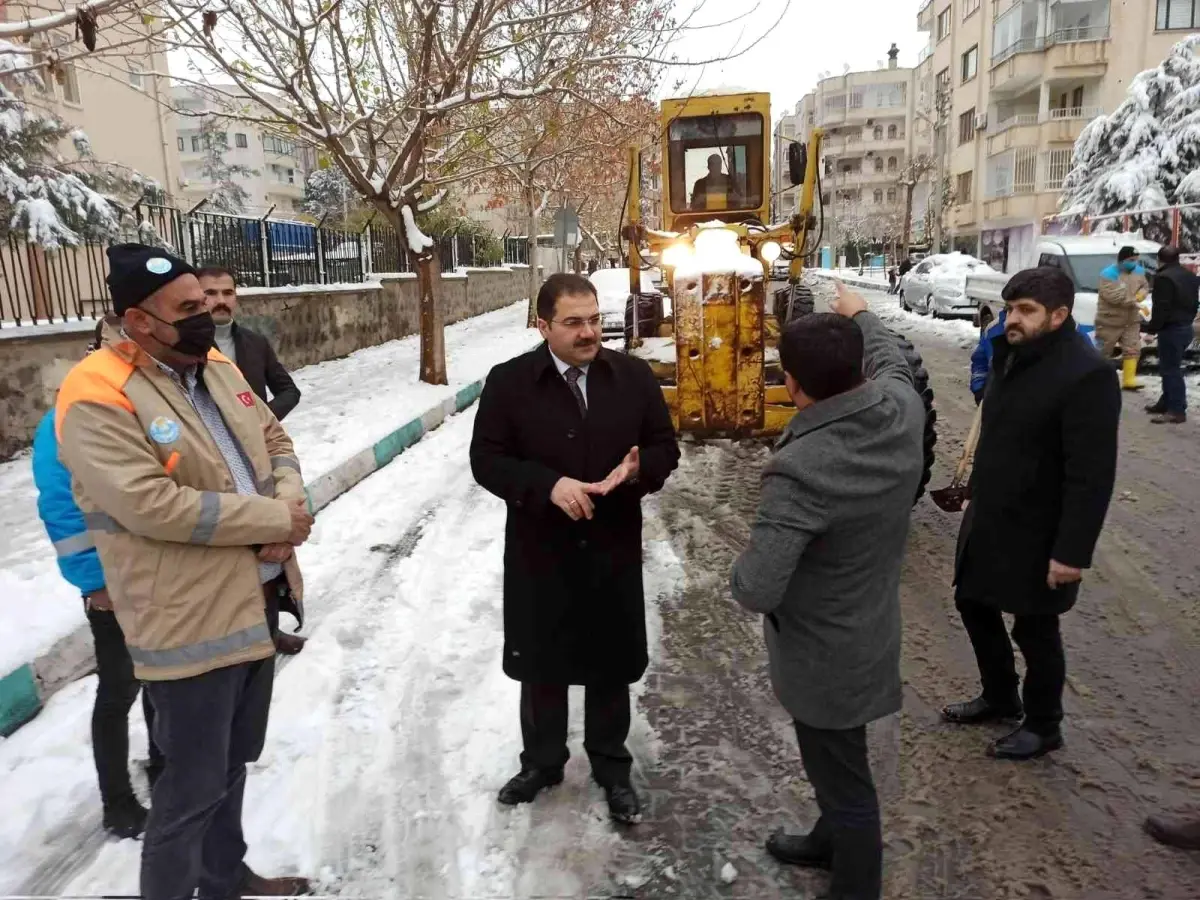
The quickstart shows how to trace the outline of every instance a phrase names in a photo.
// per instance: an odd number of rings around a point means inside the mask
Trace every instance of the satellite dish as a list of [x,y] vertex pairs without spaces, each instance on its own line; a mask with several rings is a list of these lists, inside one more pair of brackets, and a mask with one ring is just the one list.
[[848,63],[843,63],[843,75],[849,74],[851,68]]

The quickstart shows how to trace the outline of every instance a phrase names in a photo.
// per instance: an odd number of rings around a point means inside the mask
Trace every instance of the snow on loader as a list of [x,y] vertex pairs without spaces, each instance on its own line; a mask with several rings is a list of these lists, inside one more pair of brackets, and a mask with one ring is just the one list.
[[[776,342],[780,327],[813,311],[813,293],[803,281],[804,259],[816,251],[823,232],[823,215],[815,215],[821,188],[820,151],[824,130],[813,129],[810,144],[790,143],[787,161],[790,183],[802,186],[799,211],[787,221],[768,227],[770,196],[770,99],[767,93],[738,93],[663,100],[661,108],[662,210],[663,230],[648,229],[641,221],[640,153],[632,148],[622,235],[628,246],[630,293],[626,313],[626,351],[649,361],[661,385],[679,434],[702,438],[753,438],[780,435],[795,411],[784,386]],[[927,409],[926,469],[918,497],[923,493],[932,468],[936,418],[926,370],[912,345],[897,335]],[[666,314],[660,299],[640,296],[642,268],[659,267],[672,308]],[[776,292],[769,312],[765,295],[773,262],[788,260],[788,286]]]

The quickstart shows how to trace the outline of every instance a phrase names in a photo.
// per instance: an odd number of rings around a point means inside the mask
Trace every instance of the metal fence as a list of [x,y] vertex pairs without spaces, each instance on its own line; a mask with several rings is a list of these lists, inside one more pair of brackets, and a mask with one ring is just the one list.
[[[409,254],[396,230],[373,222],[361,231],[347,231],[299,222],[204,212],[185,213],[172,207],[141,204],[135,211],[135,224],[127,238],[163,244],[198,268],[211,265],[231,269],[240,285],[261,287],[311,284],[360,283],[374,274],[412,271]],[[29,244],[12,234],[0,247],[0,323],[22,325],[95,317],[109,310],[106,245],[91,242],[50,252]],[[438,240],[438,255],[443,270],[480,265],[484,258],[483,239],[468,235],[445,235]],[[504,262],[523,262],[528,252],[522,247],[519,259],[510,259],[506,240]]]

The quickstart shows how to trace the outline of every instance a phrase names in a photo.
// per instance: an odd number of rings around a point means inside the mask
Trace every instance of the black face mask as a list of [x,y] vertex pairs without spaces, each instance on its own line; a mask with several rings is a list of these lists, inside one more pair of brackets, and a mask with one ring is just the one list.
[[214,345],[216,328],[211,312],[207,311],[169,322],[146,310],[142,310],[161,323],[174,327],[178,333],[178,340],[169,347],[182,355],[200,358],[205,357]]

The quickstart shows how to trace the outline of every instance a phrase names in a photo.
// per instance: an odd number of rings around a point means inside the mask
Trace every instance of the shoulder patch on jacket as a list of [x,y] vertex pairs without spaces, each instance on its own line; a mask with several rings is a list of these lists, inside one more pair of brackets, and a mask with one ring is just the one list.
[[123,389],[134,369],[134,365],[122,359],[107,347],[91,354],[70,370],[60,389],[55,408],[55,436],[61,441],[63,422],[72,405],[81,402],[88,402],[119,407],[132,413],[135,407],[125,394]]

